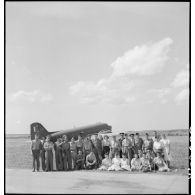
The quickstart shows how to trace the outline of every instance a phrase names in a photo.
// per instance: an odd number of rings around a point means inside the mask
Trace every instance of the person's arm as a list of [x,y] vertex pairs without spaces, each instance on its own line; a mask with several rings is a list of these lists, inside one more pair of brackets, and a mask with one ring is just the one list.
[[96,160],[97,162],[95,154],[93,154],[93,158],[94,158],[93,162],[90,164],[93,165],[96,163]]
[[170,141],[168,141],[168,156],[170,153]]
[[30,149],[31,155],[33,154],[32,151],[33,145],[33,141],[31,141]]

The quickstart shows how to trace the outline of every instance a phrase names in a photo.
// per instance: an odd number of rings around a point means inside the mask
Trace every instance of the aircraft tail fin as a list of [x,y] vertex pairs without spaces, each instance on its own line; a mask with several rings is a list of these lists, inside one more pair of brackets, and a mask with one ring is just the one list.
[[46,137],[49,133],[43,126],[42,124],[35,122],[36,123],[32,123],[30,126],[30,132],[31,140],[35,139],[35,135],[36,133],[39,137],[40,140],[42,137]]

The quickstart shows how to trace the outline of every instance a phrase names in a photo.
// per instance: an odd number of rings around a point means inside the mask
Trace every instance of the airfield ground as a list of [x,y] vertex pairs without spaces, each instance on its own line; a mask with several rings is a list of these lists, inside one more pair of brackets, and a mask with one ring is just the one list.
[[106,172],[86,171],[58,172],[32,172],[29,170],[10,169],[6,169],[6,193],[46,193],[51,194],[62,193],[64,194],[69,193],[74,194],[78,193],[82,194],[99,193],[106,193],[121,194],[125,193],[130,194],[168,194],[172,193],[177,194],[188,194],[188,175],[161,175],[153,173],[146,173],[134,174],[127,172]]

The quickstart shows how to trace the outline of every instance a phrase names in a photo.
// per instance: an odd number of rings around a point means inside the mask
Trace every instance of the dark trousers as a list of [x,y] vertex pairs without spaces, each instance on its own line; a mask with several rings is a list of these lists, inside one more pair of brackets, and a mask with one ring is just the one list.
[[103,149],[103,157],[104,159],[106,152],[109,156],[110,151],[110,147],[108,146],[104,146]]
[[39,161],[40,154],[40,150],[32,150],[33,158],[33,170],[35,170],[35,160],[37,164],[37,170],[39,170],[40,166],[40,159]]
[[76,168],[77,170],[84,169],[84,160],[80,160],[76,162]]
[[60,150],[56,150],[55,152],[56,164],[56,168],[58,171],[63,169],[63,163],[62,156],[62,152]]
[[46,171],[53,171],[53,154],[52,150],[48,150],[45,152],[46,162]]
[[64,153],[63,158],[63,169],[64,171],[71,170],[72,170],[72,163],[71,154],[69,150],[68,152]]
[[97,168],[97,164],[93,164],[95,165],[87,165],[86,168],[87,170],[92,169],[93,169]]
[[45,159],[45,151],[41,151],[41,159],[42,169],[44,172],[46,168]]

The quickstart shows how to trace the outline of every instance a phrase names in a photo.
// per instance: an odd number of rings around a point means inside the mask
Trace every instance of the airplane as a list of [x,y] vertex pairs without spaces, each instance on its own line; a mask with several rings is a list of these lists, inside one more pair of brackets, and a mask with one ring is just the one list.
[[92,135],[98,133],[103,133],[103,132],[107,133],[111,133],[112,131],[112,126],[109,125],[105,123],[98,123],[90,125],[74,128],[65,130],[57,131],[50,132],[46,130],[41,123],[37,122],[33,122],[35,123],[30,124],[30,130],[31,140],[35,139],[35,134],[38,134],[39,138],[42,139],[42,137],[46,137],[48,135],[52,136],[50,138],[50,139],[53,143],[54,142],[58,139],[57,138],[64,136],[62,135],[67,135],[68,139],[70,140],[73,136],[76,137],[80,134],[82,134],[82,137],[84,137],[88,135]]

